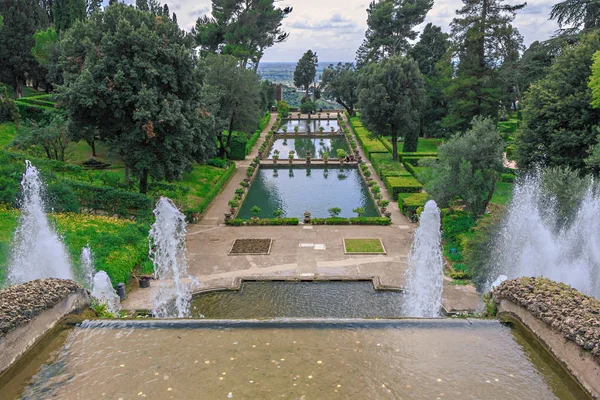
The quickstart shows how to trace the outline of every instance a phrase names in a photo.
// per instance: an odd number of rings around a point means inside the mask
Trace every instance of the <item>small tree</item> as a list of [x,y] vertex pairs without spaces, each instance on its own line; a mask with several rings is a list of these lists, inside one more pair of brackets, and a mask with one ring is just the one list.
[[338,217],[342,210],[338,207],[335,207],[328,209],[328,211],[331,217],[333,218]]
[[289,113],[289,107],[286,101],[282,100],[278,102],[278,112],[281,117],[284,118],[288,117]]
[[294,85],[297,87],[303,87],[306,93],[306,97],[310,96],[309,95],[309,89],[314,80],[316,73],[316,69],[318,61],[317,54],[312,52],[311,50],[308,50],[299,60],[294,71]]
[[365,208],[363,207],[358,207],[352,210],[352,211],[357,214],[357,217],[360,217],[365,214]]
[[15,140],[15,147],[23,149],[29,149],[37,146],[41,146],[45,154],[49,159],[61,161],[65,162],[65,152],[70,142],[68,132],[67,123],[63,116],[54,115],[49,122],[45,120],[39,121],[28,121],[28,123],[19,129],[19,134]]
[[439,160],[432,165],[435,171],[432,180],[427,183],[427,191],[441,207],[446,207],[449,202],[457,197],[464,201],[467,209],[477,217],[484,213],[495,189],[496,175],[503,167],[503,152],[504,144],[492,119],[478,117],[473,120],[471,129],[462,135],[456,135],[439,148]]
[[278,209],[273,212],[273,216],[276,218],[282,218],[284,214],[285,214],[283,210],[279,209]]
[[425,100],[423,77],[416,62],[410,58],[397,55],[376,64],[370,64],[366,69],[360,82],[359,101],[362,123],[375,135],[382,135],[389,131],[391,135],[394,160],[398,160],[397,142],[399,131],[406,132],[403,151],[408,152],[416,152],[419,132],[418,127],[421,109]]
[[257,206],[256,205],[252,207],[251,210],[250,210],[253,215],[253,218],[258,218],[262,210]]

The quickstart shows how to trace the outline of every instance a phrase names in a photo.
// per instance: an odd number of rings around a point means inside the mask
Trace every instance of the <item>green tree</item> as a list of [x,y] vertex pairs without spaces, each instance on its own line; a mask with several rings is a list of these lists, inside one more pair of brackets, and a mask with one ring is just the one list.
[[335,101],[346,109],[350,116],[354,116],[354,109],[358,99],[359,72],[356,69],[353,63],[338,63],[336,67],[331,65],[323,71],[321,83],[325,96],[335,99]]
[[525,93],[533,83],[545,77],[549,71],[549,69],[555,57],[550,47],[546,44],[535,41],[526,49],[518,63],[517,68],[520,75],[520,85],[522,93]]
[[52,5],[54,28],[59,32],[63,31],[71,27],[76,21],[85,19],[87,16],[86,0],[53,0],[53,5]]
[[547,77],[533,84],[526,95],[523,111],[523,125],[516,135],[517,159],[520,168],[527,170],[539,164],[550,166],[569,166],[575,169],[585,169],[584,156],[590,147],[596,144],[597,131],[594,127],[600,125],[600,110],[592,108],[592,91],[588,86],[592,69],[592,57],[596,51],[600,50],[600,34],[592,33],[584,36],[577,46],[563,48],[562,52],[555,60],[549,71]]
[[504,61],[516,49],[520,49],[522,41],[521,35],[511,24],[515,17],[517,11],[523,8],[526,4],[512,5],[502,4],[504,0],[463,0],[464,7],[457,11],[457,16],[451,24],[455,52],[458,56],[459,62],[455,73],[456,77],[446,91],[446,96],[449,100],[449,113],[443,122],[446,127],[455,132],[467,129],[473,117],[481,115],[496,118],[500,101],[503,97],[502,84],[498,80],[497,72]]
[[571,35],[590,31],[600,27],[600,2],[593,0],[565,0],[554,5],[550,15],[550,19],[556,20],[561,29],[560,32],[563,35]]
[[50,27],[45,30],[38,29],[34,35],[35,44],[31,51],[36,60],[39,65],[40,73],[40,78],[44,81],[47,91],[50,91],[53,85],[62,83],[62,77],[59,69],[58,68],[58,60],[60,53],[57,31],[52,27]]
[[457,197],[464,202],[467,210],[477,217],[482,216],[495,190],[497,173],[503,169],[503,155],[504,143],[499,134],[493,119],[478,117],[473,120],[472,128],[462,135],[457,134],[439,148],[439,160],[432,163],[435,172],[426,186],[427,191],[441,207],[445,207]]
[[36,0],[2,0],[0,4],[0,14],[3,18],[4,24],[0,38],[0,81],[10,84],[13,88],[17,98],[21,98],[27,77],[36,68],[36,62],[31,52],[34,42],[33,36],[37,28],[42,22],[42,12]]
[[358,64],[362,66],[375,61],[398,54],[405,54],[410,48],[410,41],[416,39],[418,34],[413,28],[422,23],[433,4],[433,0],[378,0],[371,2],[367,10],[367,26],[366,37],[357,54]]
[[232,138],[232,131],[246,132],[253,132],[256,128],[261,112],[260,77],[253,71],[239,66],[237,59],[232,56],[210,54],[206,59],[206,75],[204,81],[206,91],[211,100],[211,113],[214,119],[213,133],[219,144],[220,155],[226,157]]
[[418,138],[418,126],[421,109],[425,101],[423,78],[416,63],[412,58],[396,55],[384,60],[377,64],[370,64],[365,70],[361,78],[359,96],[359,105],[361,112],[361,118],[365,126],[376,135],[381,135],[390,131],[393,149],[393,159],[398,161],[398,152],[397,145],[399,132],[404,132],[404,152],[413,152],[417,150]]
[[307,50],[303,55],[298,62],[295,68],[294,73],[294,85],[297,87],[301,87],[305,88],[307,98],[309,95],[309,87],[313,84],[316,74],[316,70],[318,63],[318,58],[316,53],[313,53],[311,50]]
[[447,113],[447,101],[442,94],[451,81],[452,75],[452,66],[449,53],[450,45],[449,35],[442,32],[441,28],[430,23],[425,26],[419,40],[409,52],[418,64],[421,72],[424,76],[426,99],[426,104],[422,110],[420,127],[421,133],[425,136],[434,136],[439,137],[444,135],[444,131],[442,127],[442,121]]
[[56,115],[48,120],[45,119],[39,122],[33,121],[29,121],[20,128],[14,143],[15,147],[25,150],[29,150],[34,147],[40,146],[48,158],[54,160],[65,161],[65,152],[70,142],[68,133],[67,122],[63,115]]
[[212,17],[206,16],[199,18],[193,31],[198,45],[203,51],[236,56],[240,61],[241,65],[245,67],[251,64],[256,72],[265,50],[273,45],[287,40],[289,34],[282,30],[282,20],[293,11],[291,7],[279,8],[275,6],[275,0],[212,0]]
[[113,4],[103,11],[94,13],[90,20],[80,21],[65,33],[61,43],[60,67],[64,70],[64,85],[60,86],[58,96],[67,112],[73,128],[96,129],[113,154],[118,155],[133,174],[139,178],[139,191],[146,193],[148,178],[173,180],[181,178],[183,173],[190,168],[193,162],[205,160],[214,153],[215,142],[210,130],[210,118],[201,95],[201,71],[197,67],[193,40],[168,19],[121,4]]
[[600,175],[600,134],[596,138],[596,144],[589,149],[589,156],[584,160],[589,170],[596,176]]

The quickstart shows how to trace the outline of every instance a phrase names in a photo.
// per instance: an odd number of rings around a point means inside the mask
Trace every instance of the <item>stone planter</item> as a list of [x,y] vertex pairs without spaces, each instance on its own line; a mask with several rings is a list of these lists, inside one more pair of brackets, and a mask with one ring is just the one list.
[[307,211],[305,212],[304,213],[304,223],[307,224],[311,222],[311,213]]
[[139,287],[142,288],[149,288],[150,286],[151,277],[149,276],[141,276],[139,280]]
[[275,158],[273,158],[273,164],[277,164],[277,161],[279,161]]

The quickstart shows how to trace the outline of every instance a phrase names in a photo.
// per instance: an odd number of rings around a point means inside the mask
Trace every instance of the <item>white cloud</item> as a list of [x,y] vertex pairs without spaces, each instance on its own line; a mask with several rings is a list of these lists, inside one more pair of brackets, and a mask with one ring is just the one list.
[[[290,35],[288,40],[267,50],[263,61],[297,61],[308,48],[317,52],[321,61],[353,61],[356,51],[363,39],[366,28],[366,9],[369,3],[364,0],[283,0],[277,3],[280,7],[291,6],[295,10],[284,20],[283,27]],[[525,9],[519,12],[514,24],[524,37],[526,46],[537,40],[546,40],[557,30],[556,22],[547,20],[554,0],[529,0]],[[195,24],[196,19],[211,10],[211,0],[167,0],[170,10],[177,13],[178,21],[182,28],[191,29]],[[442,27],[444,31],[449,32],[449,25],[455,15],[455,11],[462,6],[462,0],[437,0],[427,17],[426,22],[431,22]],[[511,4],[517,4],[521,1],[507,0]],[[127,0],[129,4],[136,0]]]

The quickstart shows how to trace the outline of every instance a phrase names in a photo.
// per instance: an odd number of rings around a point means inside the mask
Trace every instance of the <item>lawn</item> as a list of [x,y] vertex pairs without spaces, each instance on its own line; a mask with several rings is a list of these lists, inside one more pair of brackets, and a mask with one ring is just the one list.
[[383,246],[380,239],[344,239],[345,248],[347,253],[385,253]]
[[503,182],[498,181],[496,184],[496,188],[493,196],[492,197],[491,202],[496,204],[505,205],[509,202],[512,196],[514,184],[513,183]]
[[4,148],[13,140],[16,135],[16,127],[15,123],[11,122],[6,122],[1,124],[0,125],[0,148]]
[[419,138],[417,152],[420,153],[436,153],[441,142],[439,139],[431,139]]
[[[80,253],[82,248],[89,244],[92,249],[97,270],[105,270],[111,278],[114,284],[121,282],[127,282],[132,271],[141,265],[145,268],[145,272],[150,272],[151,268],[148,259],[148,225],[124,219],[119,219],[111,217],[82,214],[63,213],[65,214],[52,214],[48,217],[53,223],[66,244],[76,271],[78,271]],[[18,211],[12,209],[0,208],[0,286],[5,282],[9,258],[9,248],[19,215]]]

